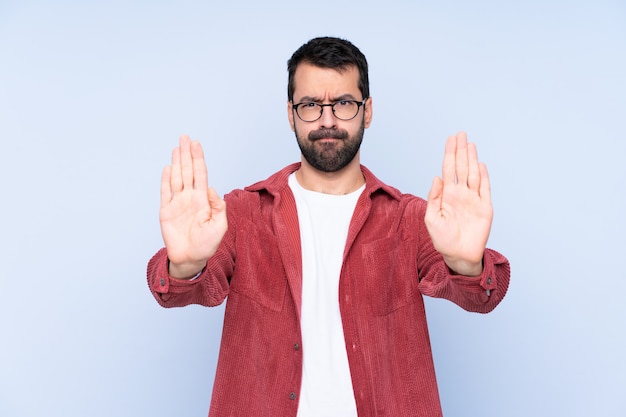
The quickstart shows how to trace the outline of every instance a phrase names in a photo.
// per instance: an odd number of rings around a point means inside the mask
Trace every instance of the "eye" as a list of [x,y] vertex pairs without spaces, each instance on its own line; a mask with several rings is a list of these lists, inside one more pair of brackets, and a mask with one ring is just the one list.
[[341,100],[335,103],[335,105],[339,107],[345,107],[350,106],[353,104],[352,101],[348,100]]
[[305,102],[300,105],[304,108],[314,108],[318,105],[314,102]]

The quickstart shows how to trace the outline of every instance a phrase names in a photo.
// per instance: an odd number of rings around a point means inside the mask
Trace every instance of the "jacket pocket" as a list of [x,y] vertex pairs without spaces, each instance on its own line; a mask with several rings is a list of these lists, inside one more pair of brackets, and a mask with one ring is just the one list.
[[370,242],[362,246],[362,257],[364,264],[366,276],[366,288],[368,301],[373,316],[383,316],[414,302],[419,293],[418,286],[416,247],[416,239],[402,239],[399,234],[389,237]]
[[253,222],[244,221],[239,223],[236,238],[236,255],[234,272],[230,284],[230,290],[236,292],[249,298],[261,305],[275,311],[282,311],[287,285],[287,280],[279,250],[275,236],[267,231],[259,229]]

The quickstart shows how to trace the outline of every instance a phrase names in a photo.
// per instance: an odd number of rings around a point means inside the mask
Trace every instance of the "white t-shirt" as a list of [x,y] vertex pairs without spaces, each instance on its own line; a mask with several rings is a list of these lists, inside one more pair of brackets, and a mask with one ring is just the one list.
[[331,195],[306,190],[300,186],[294,174],[290,174],[289,183],[295,198],[298,213],[302,251],[302,265],[303,273],[301,323],[303,358],[303,377],[297,417],[356,417],[357,413],[349,367],[338,299],[338,286],[349,225],[358,199],[365,186],[347,195]]

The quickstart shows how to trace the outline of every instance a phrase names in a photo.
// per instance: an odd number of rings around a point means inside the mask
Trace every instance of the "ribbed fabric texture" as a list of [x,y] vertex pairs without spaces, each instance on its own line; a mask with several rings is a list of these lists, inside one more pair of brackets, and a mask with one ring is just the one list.
[[[485,251],[483,275],[474,278],[451,275],[441,256],[433,247],[424,223],[425,200],[405,194],[380,182],[370,171],[362,167],[366,180],[366,189],[359,199],[349,230],[339,288],[339,302],[357,410],[360,417],[438,417],[442,415],[435,375],[422,295],[448,299],[469,311],[487,313],[497,306],[507,291],[510,275],[509,262],[500,254],[491,250]],[[204,272],[196,280],[184,281],[170,277],[167,272],[167,253],[163,248],[148,263],[148,284],[157,301],[164,307],[176,307],[191,304],[218,305],[227,297],[222,341],[209,416],[296,417],[302,370],[302,345],[299,323],[302,285],[301,258],[297,213],[293,196],[287,184],[287,176],[299,167],[294,163],[264,181],[242,190],[235,190],[226,196],[229,228],[217,252],[210,260]]]

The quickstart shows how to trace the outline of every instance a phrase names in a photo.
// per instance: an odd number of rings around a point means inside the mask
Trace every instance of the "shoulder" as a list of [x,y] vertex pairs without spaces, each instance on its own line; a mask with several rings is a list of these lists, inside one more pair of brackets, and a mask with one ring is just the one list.
[[229,216],[243,217],[253,219],[260,215],[267,217],[281,200],[291,195],[288,179],[291,174],[297,170],[300,165],[299,162],[289,165],[265,179],[248,186],[242,189],[235,189],[226,194],[224,198]]
[[366,188],[365,192],[371,199],[373,206],[387,208],[393,206],[401,210],[416,210],[421,211],[425,210],[426,202],[423,198],[411,194],[405,193],[394,187],[385,183],[379,179],[366,167],[362,165],[361,168],[366,180]]
[[401,193],[397,198],[383,191],[379,190],[370,195],[371,207],[371,214],[380,218],[394,218],[397,222],[404,223],[408,222],[411,223],[415,221],[422,222],[426,211],[427,203],[423,198],[410,194]]
[[288,177],[300,167],[300,163],[293,163],[271,175],[268,178],[253,184],[244,188],[244,191],[253,192],[258,192],[264,190],[275,195],[281,193],[284,188],[288,187]]
[[234,202],[235,204],[238,202],[257,201],[260,195],[269,193],[274,196],[276,196],[283,192],[284,189],[288,187],[288,179],[289,175],[297,170],[301,164],[298,163],[294,163],[274,173],[267,178],[242,188],[232,190],[223,197],[228,202]]

